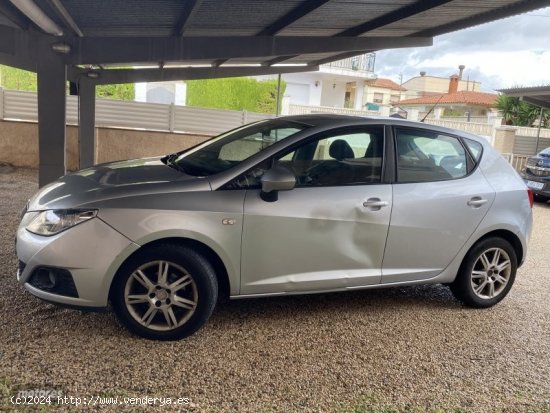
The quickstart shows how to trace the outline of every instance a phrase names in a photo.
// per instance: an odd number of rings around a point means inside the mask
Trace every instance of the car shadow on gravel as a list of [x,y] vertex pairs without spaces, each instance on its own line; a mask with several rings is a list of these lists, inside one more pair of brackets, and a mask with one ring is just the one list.
[[214,316],[229,318],[246,315],[252,317],[262,317],[266,316],[282,317],[288,312],[305,314],[322,313],[331,313],[336,310],[341,313],[348,311],[352,313],[358,311],[368,311],[374,309],[378,311],[393,311],[397,309],[419,307],[426,309],[457,308],[462,306],[452,295],[448,288],[440,284],[408,287],[377,289],[370,289],[341,292],[301,295],[294,295],[244,299],[240,300],[232,300],[220,303],[216,308]]
[[[454,299],[448,288],[442,285],[425,285],[421,286],[351,291],[346,292],[255,298],[227,301],[219,303],[206,327],[220,328],[230,330],[246,321],[252,325],[259,325],[276,320],[282,323],[290,322],[299,324],[314,319],[331,319],[335,322],[341,317],[354,317],[358,315],[371,315],[383,318],[395,314],[409,311],[413,314],[419,311],[438,312],[462,308],[461,304]],[[119,324],[111,310],[96,312],[81,311],[62,307],[44,302],[36,298],[30,298],[29,309],[25,309],[30,320],[44,327],[44,335],[64,333],[78,334],[83,339],[89,336],[120,337],[134,337]],[[41,335],[39,327],[34,334]]]

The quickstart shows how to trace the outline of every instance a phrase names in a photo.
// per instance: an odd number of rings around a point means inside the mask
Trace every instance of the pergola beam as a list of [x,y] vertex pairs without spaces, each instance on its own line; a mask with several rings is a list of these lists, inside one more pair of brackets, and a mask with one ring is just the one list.
[[277,20],[269,26],[260,31],[257,35],[260,36],[272,36],[278,33],[291,24],[315,10],[320,7],[326,3],[331,0],[305,0],[295,8]]
[[51,6],[58,15],[63,21],[65,25],[73,31],[78,37],[83,37],[83,34],[79,27],[74,20],[68,11],[62,3],[61,0],[48,0]]
[[538,8],[548,7],[549,3],[548,0],[525,0],[518,3],[514,3],[507,6],[504,6],[465,18],[454,21],[450,23],[441,25],[430,29],[422,30],[412,34],[411,36],[427,36],[432,37],[443,34],[448,33],[466,28],[493,21],[534,10]]
[[185,68],[170,68],[161,70],[155,69],[121,69],[99,70],[88,71],[81,69],[70,69],[69,74],[69,78],[74,81],[91,76],[88,74],[93,73],[92,77],[99,76],[92,81],[97,85],[146,82],[205,79],[247,76],[254,76],[270,74],[290,73],[319,70],[317,66],[278,66],[276,67],[207,67]]
[[348,29],[344,30],[335,36],[358,36],[378,28],[386,26],[390,24],[442,5],[448,3],[453,0],[421,0],[385,14],[374,19]]
[[30,20],[29,20],[17,9],[9,5],[8,2],[0,2],[0,13],[10,20],[10,21],[21,29],[25,30],[29,28],[30,24]]
[[175,36],[182,36],[186,29],[187,24],[190,20],[190,19],[196,11],[202,0],[184,0],[184,5],[182,13],[174,30]]
[[287,56],[281,56],[265,61],[260,64],[263,66],[270,66],[289,60],[298,56],[300,55],[289,55]]
[[235,36],[233,37],[140,37],[136,38],[114,37],[87,37],[74,39],[71,54],[66,57],[68,63],[77,64],[128,64],[134,62],[208,60],[248,58],[271,56],[348,52],[357,51],[357,55],[365,50],[375,50],[391,48],[430,46],[434,43],[432,37],[333,37],[329,38],[313,36],[273,36],[243,37]]

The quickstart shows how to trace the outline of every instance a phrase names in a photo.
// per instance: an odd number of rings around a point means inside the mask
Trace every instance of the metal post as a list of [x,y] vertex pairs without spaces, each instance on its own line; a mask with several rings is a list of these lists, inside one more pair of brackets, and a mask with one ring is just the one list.
[[81,78],[78,83],[79,87],[78,106],[79,128],[79,169],[90,167],[95,164],[96,131],[95,126],[95,84],[92,79],[85,78]]
[[66,170],[66,66],[63,61],[49,50],[44,50],[38,58],[37,71],[38,97],[38,112],[39,186],[41,187],[64,175]]
[[279,116],[280,108],[279,109],[280,103],[280,94],[281,78],[281,74],[278,74],[277,88],[276,105],[276,116]]
[[540,107],[539,123],[538,125],[536,141],[535,150],[535,154],[538,153],[538,149],[540,138],[540,134],[542,123],[543,118],[543,114],[544,108],[542,107]]

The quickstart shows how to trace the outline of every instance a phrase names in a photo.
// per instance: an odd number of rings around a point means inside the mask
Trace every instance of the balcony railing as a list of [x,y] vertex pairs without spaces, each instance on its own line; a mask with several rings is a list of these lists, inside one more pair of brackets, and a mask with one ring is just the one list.
[[356,71],[369,72],[374,73],[375,53],[369,53],[365,54],[344,59],[328,63],[322,66],[325,66],[335,68],[351,70]]

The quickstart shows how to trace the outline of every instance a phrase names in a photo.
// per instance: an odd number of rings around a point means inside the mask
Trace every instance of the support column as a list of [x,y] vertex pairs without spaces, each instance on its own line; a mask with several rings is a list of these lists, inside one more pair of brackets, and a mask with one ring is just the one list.
[[96,135],[95,120],[95,84],[92,80],[85,78],[79,79],[79,95],[78,99],[79,103],[78,109],[79,125],[79,168],[81,169],[89,167],[95,164]]
[[66,173],[66,66],[60,58],[48,50],[40,54],[37,67],[38,101],[38,112],[39,186],[41,187],[55,180]]
[[366,110],[363,106],[364,83],[364,82],[365,81],[356,81],[355,84],[356,88],[355,89],[355,96],[354,109],[357,110]]

